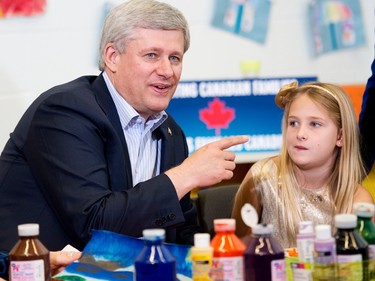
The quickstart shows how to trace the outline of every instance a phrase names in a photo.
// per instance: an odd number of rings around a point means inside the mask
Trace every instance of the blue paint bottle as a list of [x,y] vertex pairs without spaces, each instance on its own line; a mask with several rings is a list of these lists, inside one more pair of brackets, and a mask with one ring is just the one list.
[[165,229],[147,229],[143,231],[144,247],[139,254],[135,260],[135,276],[134,280],[137,281],[177,281],[176,260],[165,246],[164,244],[165,234]]

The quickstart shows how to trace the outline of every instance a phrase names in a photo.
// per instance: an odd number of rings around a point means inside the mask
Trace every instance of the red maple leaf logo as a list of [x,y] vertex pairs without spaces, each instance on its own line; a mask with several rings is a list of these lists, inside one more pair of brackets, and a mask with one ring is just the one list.
[[234,120],[235,116],[235,109],[229,107],[225,107],[225,103],[218,98],[214,98],[214,100],[208,103],[208,108],[206,108],[199,110],[199,117],[201,121],[205,123],[208,129],[215,129],[215,135],[219,137],[221,133],[220,130],[222,128],[228,128],[230,122]]

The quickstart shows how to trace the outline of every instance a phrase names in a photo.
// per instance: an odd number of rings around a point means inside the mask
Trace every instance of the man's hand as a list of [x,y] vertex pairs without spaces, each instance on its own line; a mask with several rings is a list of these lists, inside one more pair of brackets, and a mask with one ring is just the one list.
[[230,147],[247,142],[249,138],[246,136],[235,136],[226,138],[207,144],[196,151],[180,165],[165,172],[166,175],[170,178],[174,185],[179,198],[181,198],[195,187],[203,187],[217,184],[223,180],[227,180],[233,177],[233,171],[235,168],[235,153],[230,151],[225,151]]

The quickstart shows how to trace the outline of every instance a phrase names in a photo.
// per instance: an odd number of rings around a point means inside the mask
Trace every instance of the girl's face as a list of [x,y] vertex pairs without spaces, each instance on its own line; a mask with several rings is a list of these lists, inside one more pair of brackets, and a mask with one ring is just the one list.
[[333,164],[335,160],[337,151],[335,147],[341,147],[342,143],[341,130],[335,124],[324,108],[312,101],[305,93],[294,100],[291,105],[287,121],[286,140],[287,150],[293,162],[301,169],[305,170],[320,167],[325,167],[330,168]]

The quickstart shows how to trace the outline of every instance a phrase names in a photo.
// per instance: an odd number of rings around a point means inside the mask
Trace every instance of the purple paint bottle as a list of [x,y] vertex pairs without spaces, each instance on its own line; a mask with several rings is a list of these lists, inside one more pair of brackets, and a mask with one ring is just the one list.
[[334,281],[336,277],[336,270],[335,266],[336,258],[336,240],[332,237],[331,226],[323,224],[325,225],[317,225],[315,228],[315,233],[316,237],[314,243],[314,258],[313,281]]
[[245,263],[246,281],[256,281],[260,280],[277,281],[283,281],[286,279],[284,250],[278,242],[272,235],[273,231],[272,225],[259,224],[252,227],[252,238],[245,252]]

